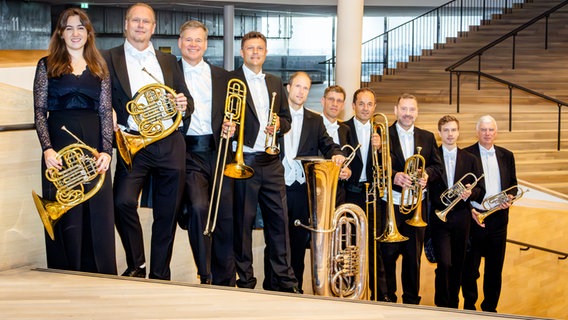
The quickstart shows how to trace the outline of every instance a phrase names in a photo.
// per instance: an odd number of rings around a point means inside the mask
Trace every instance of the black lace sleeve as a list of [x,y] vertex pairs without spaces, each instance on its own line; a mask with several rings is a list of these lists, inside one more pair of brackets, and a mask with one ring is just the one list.
[[101,83],[100,106],[98,111],[100,119],[100,127],[101,140],[100,151],[105,152],[112,156],[113,127],[112,116],[111,88],[110,77],[108,76],[103,79]]
[[45,57],[38,62],[38,63],[34,80],[33,92],[34,102],[34,122],[36,127],[36,131],[43,151],[52,148],[51,141],[48,128],[47,119],[48,108],[47,104],[48,94],[48,81]]

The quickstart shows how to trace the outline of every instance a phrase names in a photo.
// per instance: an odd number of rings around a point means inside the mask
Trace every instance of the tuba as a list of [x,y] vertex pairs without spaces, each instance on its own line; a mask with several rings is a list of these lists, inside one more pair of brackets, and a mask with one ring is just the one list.
[[[57,190],[55,197],[56,201],[47,200],[38,196],[36,192],[32,190],[32,197],[46,231],[52,240],[55,240],[54,231],[54,227],[57,221],[70,209],[94,196],[99,190],[103,184],[105,177],[105,173],[98,173],[96,165],[96,158],[100,157],[97,150],[87,145],[63,126],[62,129],[70,134],[77,142],[67,146],[57,152],[57,158],[62,159],[63,165],[61,171],[53,167],[46,169],[45,174],[47,180],[53,183]],[[85,185],[89,184],[96,179],[98,179],[94,186],[89,191],[85,193]]]
[[[176,92],[171,88],[162,84],[151,74],[144,67],[142,70],[150,75],[157,83],[146,85],[139,89],[132,100],[127,103],[126,109],[138,126],[140,135],[129,134],[121,130],[115,131],[115,136],[118,150],[122,158],[128,167],[131,167],[133,158],[136,153],[147,146],[168,136],[178,128],[182,120],[182,112],[176,108],[176,104],[174,99]],[[172,120],[173,124],[165,128],[164,121]]]
[[[383,233],[378,238],[375,227],[373,238],[382,242],[401,242],[409,239],[398,232],[392,196],[392,165],[390,153],[390,142],[388,130],[388,119],[383,113],[377,113],[372,118],[372,128],[371,137],[374,132],[378,132],[381,136],[382,146],[381,144],[382,166],[380,165],[377,153],[374,149],[372,156],[373,166],[373,184],[370,190],[368,184],[366,185],[367,199],[367,207],[372,203],[376,222],[376,201],[386,195],[386,225]],[[376,245],[375,247],[375,257],[376,255]],[[373,199],[370,201],[370,196]]]
[[417,153],[409,157],[405,162],[404,173],[410,176],[412,183],[411,187],[402,189],[401,196],[400,212],[404,214],[408,214],[414,210],[414,216],[410,219],[406,220],[406,223],[415,227],[423,227],[428,224],[422,220],[422,199],[423,189],[418,182],[418,181],[422,176],[425,169],[425,159],[420,153],[422,148],[417,146]]
[[[463,177],[450,188],[444,191],[440,196],[441,202],[447,207],[443,210],[435,210],[435,213],[438,218],[444,222],[447,222],[446,216],[452,209],[461,199],[461,194],[465,191],[472,190],[481,179],[485,177],[483,173],[478,179],[473,173],[466,173]],[[461,182],[469,176],[471,176],[474,181],[467,187]]]
[[226,165],[226,159],[230,143],[230,139],[221,132],[220,142],[213,179],[212,191],[206,225],[203,235],[210,235],[215,229],[224,176],[220,174],[222,169],[225,176],[235,179],[246,179],[252,177],[254,170],[245,164],[243,158],[244,130],[244,125],[246,101],[247,89],[245,83],[238,79],[234,78],[228,81],[227,90],[227,94],[225,102],[225,119],[240,125],[239,130],[238,144],[234,162]]
[[368,299],[367,225],[367,219],[362,209],[353,204],[344,204],[334,209],[340,167],[335,165],[332,161],[313,157],[298,157],[302,162],[304,168],[308,193],[310,217],[310,226],[303,225],[298,219],[293,224],[311,230],[312,285],[314,294],[324,296],[331,296],[352,299]]
[[[515,185],[492,196],[485,199],[481,204],[483,208],[487,212],[479,213],[478,218],[479,223],[483,223],[486,218],[493,213],[501,209],[500,206],[503,204],[508,202],[512,204],[516,201],[520,199],[528,190],[524,190],[516,185]],[[518,189],[517,194],[510,200],[508,196],[508,192],[514,189]]]

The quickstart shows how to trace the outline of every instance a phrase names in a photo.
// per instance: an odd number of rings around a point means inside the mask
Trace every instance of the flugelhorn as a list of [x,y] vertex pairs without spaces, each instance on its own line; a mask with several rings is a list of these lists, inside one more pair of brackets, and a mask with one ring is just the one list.
[[[160,83],[161,82],[144,68],[142,70],[150,75],[157,83],[145,85],[137,91],[132,100],[127,103],[126,109],[138,126],[140,135],[136,135],[117,130],[115,134],[118,151],[127,166],[130,168],[132,164],[132,160],[135,154],[150,144],[160,140],[168,136],[178,128],[182,120],[182,112],[176,108],[176,104],[174,99],[176,92],[171,88]],[[167,129],[163,121],[172,120],[173,122]]]
[[[234,78],[228,81],[224,113],[225,118],[231,122],[239,125],[239,133],[235,158],[234,163],[226,164],[226,159],[230,142],[230,138],[226,135],[221,133],[219,148],[217,156],[215,171],[213,177],[213,181],[212,190],[207,219],[203,235],[209,235],[214,231],[216,224],[223,183],[223,175],[235,179],[246,179],[252,177],[254,170],[245,164],[243,158],[244,130],[244,124],[246,104],[247,89],[245,83],[238,79]],[[223,169],[223,174],[220,173]]]
[[[481,179],[485,177],[483,173],[478,179],[475,174],[471,173],[466,173],[463,177],[450,188],[444,191],[440,196],[441,202],[447,207],[443,210],[435,210],[435,213],[439,219],[446,223],[447,219],[446,216],[452,209],[456,205],[460,202],[461,198],[461,194],[465,191],[472,190]],[[468,177],[472,177],[473,181],[468,187],[461,182]]]
[[422,199],[423,189],[419,182],[423,175],[425,168],[425,159],[420,153],[422,148],[417,146],[417,153],[409,157],[405,162],[404,173],[408,175],[412,181],[412,186],[403,188],[401,194],[400,212],[404,214],[408,214],[414,210],[414,216],[410,219],[406,220],[406,223],[412,226],[421,227],[428,225],[422,218]]
[[[276,155],[280,153],[280,149],[277,145],[277,131],[275,127],[272,133],[267,133],[265,143],[265,152],[271,155]],[[272,92],[271,106],[270,106],[268,126],[275,126],[276,118],[276,114],[274,114],[274,110],[275,98],[277,94],[276,92]]]
[[[507,202],[511,204],[520,199],[528,190],[524,190],[516,185],[514,185],[496,194],[485,199],[481,204],[485,212],[479,214],[478,219],[479,223],[483,223],[486,218],[493,213],[501,209],[500,206]],[[517,194],[510,199],[508,196],[508,192],[516,188],[518,189]]]
[[312,288],[315,295],[340,297],[354,299],[367,299],[368,289],[367,219],[362,209],[355,205],[347,203],[335,208],[335,201],[340,167],[330,160],[313,157],[298,157],[304,168],[308,194],[310,217],[310,226],[304,225],[298,220],[294,221],[294,226],[303,227],[311,231]]
[[[98,173],[96,165],[96,160],[100,155],[97,150],[87,145],[63,126],[61,129],[70,134],[78,142],[69,145],[58,151],[56,157],[62,160],[62,169],[59,170],[53,167],[46,169],[45,174],[48,181],[52,182],[57,189],[54,201],[44,199],[38,196],[36,192],[32,190],[32,197],[46,231],[52,240],[55,240],[54,231],[54,227],[57,221],[70,209],[94,196],[99,190],[104,183],[105,173]],[[99,177],[95,185],[85,194],[85,185],[90,183]],[[90,155],[85,152],[86,150]]]

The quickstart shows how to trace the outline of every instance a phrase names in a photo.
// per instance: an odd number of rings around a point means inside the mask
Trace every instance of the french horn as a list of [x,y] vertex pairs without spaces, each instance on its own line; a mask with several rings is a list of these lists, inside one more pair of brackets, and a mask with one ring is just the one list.
[[[99,156],[99,152],[95,149],[87,145],[69,131],[63,125],[62,130],[67,132],[77,140],[77,142],[69,145],[58,151],[56,157],[62,160],[62,169],[59,170],[53,167],[46,169],[45,174],[46,179],[52,183],[57,189],[55,197],[55,201],[44,199],[36,194],[32,189],[32,195],[34,202],[46,231],[52,240],[55,240],[54,231],[54,227],[56,223],[67,211],[81,203],[86,201],[94,196],[99,190],[104,182],[105,177],[105,173],[98,173],[96,165],[96,160]],[[98,179],[92,188],[87,193],[85,186],[96,179]]]
[[[132,100],[127,103],[126,109],[138,126],[140,135],[131,134],[118,129],[115,133],[117,148],[126,165],[130,168],[132,164],[132,160],[136,153],[147,146],[168,136],[178,128],[182,120],[182,112],[176,108],[176,104],[174,99],[176,92],[171,88],[160,83],[152,83],[144,86],[137,91]],[[167,128],[164,122],[171,119],[174,122]],[[147,73],[158,82],[158,80],[143,67],[143,71]]]
[[354,204],[344,204],[335,209],[335,201],[340,167],[330,160],[312,157],[298,157],[304,168],[308,193],[310,217],[310,226],[304,225],[298,220],[294,221],[294,226],[303,227],[311,231],[312,286],[314,294],[324,296],[331,296],[352,299],[368,299],[367,219],[363,210]]

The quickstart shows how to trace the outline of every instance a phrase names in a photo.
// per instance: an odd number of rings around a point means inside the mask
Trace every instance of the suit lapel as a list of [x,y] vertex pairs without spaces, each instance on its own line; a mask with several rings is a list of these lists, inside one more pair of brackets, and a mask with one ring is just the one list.
[[132,95],[125,56],[124,45],[123,45],[111,51],[112,53],[112,61],[115,71],[117,77],[124,91],[130,99],[134,95]]
[[174,84],[173,77],[173,73],[170,67],[170,64],[166,63],[166,55],[161,52],[162,51],[155,50],[157,60],[162,70],[162,72],[164,79],[164,84],[169,87],[173,89],[173,82]]

